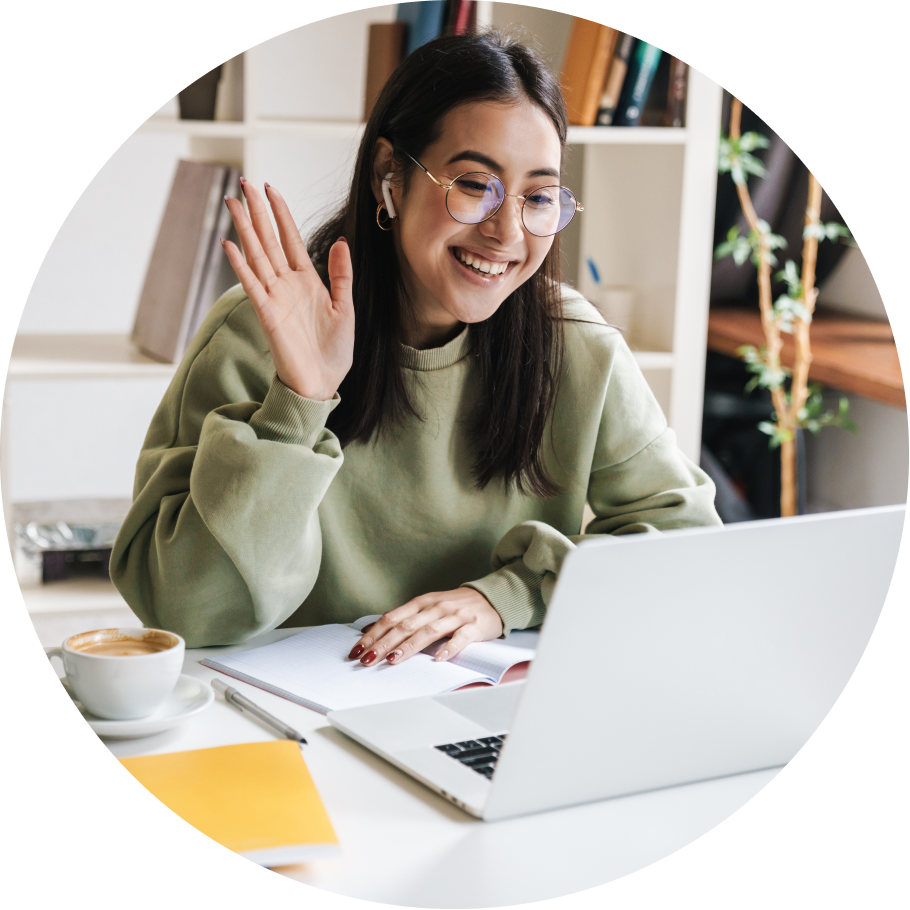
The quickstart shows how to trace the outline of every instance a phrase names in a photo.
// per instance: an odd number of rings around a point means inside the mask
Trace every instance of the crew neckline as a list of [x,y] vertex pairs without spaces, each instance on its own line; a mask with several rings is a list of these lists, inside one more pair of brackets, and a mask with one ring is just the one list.
[[402,367],[417,371],[432,371],[446,368],[456,363],[469,354],[470,346],[469,325],[466,324],[462,332],[448,343],[440,347],[425,349],[417,349],[399,342],[402,355]]

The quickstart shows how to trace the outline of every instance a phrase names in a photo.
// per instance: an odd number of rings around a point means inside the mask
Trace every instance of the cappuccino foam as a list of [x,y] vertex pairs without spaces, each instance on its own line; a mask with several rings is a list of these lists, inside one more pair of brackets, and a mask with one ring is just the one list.
[[78,634],[68,640],[68,647],[77,653],[109,657],[146,656],[166,651],[176,646],[179,640],[173,634],[159,630],[137,630],[105,629]]
[[130,640],[116,641],[103,640],[86,643],[73,649],[81,653],[109,656],[141,656],[160,652],[169,649],[170,645],[163,642],[136,640]]

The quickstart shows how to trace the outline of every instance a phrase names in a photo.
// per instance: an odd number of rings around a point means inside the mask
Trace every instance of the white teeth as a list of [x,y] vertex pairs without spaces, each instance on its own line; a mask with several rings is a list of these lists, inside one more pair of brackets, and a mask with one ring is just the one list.
[[456,253],[461,262],[477,271],[487,274],[494,275],[502,274],[507,270],[508,266],[507,262],[496,263],[476,257],[469,253],[460,250]]

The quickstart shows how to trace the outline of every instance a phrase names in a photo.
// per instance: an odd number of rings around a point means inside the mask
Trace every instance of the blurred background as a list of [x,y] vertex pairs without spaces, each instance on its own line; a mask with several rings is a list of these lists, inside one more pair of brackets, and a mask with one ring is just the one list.
[[[565,276],[623,330],[685,453],[715,477],[725,522],[779,515],[779,457],[757,425],[771,413],[767,395],[742,393],[749,377],[735,350],[760,341],[755,270],[712,257],[733,224],[744,224],[730,177],[717,172],[718,135],[727,128],[731,100],[720,87],[661,51],[596,24],[514,3],[450,2],[388,5],[336,17],[279,36],[234,58],[162,107],[108,161],[74,207],[49,251],[28,298],[14,348],[3,404],[1,478],[5,513],[23,594],[45,644],[59,644],[59,632],[78,610],[81,628],[120,624],[130,613],[105,575],[110,542],[130,503],[135,464],[147,427],[195,325],[220,292],[235,281],[214,241],[225,232],[220,196],[235,191],[237,174],[280,188],[305,236],[343,198],[370,100],[410,45],[447,28],[498,27],[536,48],[562,77],[572,118],[564,180],[586,209],[561,235]],[[820,246],[818,315],[813,325],[813,379],[824,383],[826,402],[847,397],[858,434],[831,428],[801,440],[801,511],[820,511],[904,502],[907,488],[908,446],[904,389],[885,309],[860,249],[843,243]],[[767,135],[771,145],[757,153],[769,173],[749,181],[758,214],[789,241],[786,255],[799,262],[807,170],[771,127],[746,109],[742,128]],[[823,221],[840,220],[831,201],[824,198]]]

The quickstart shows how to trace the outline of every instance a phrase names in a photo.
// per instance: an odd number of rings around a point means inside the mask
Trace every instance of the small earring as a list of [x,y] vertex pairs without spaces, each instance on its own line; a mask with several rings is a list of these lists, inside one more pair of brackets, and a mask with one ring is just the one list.
[[[389,213],[385,203],[378,203],[376,214],[376,221],[379,228],[384,231],[391,231],[396,218],[392,217]],[[384,218],[382,216],[384,212]]]

